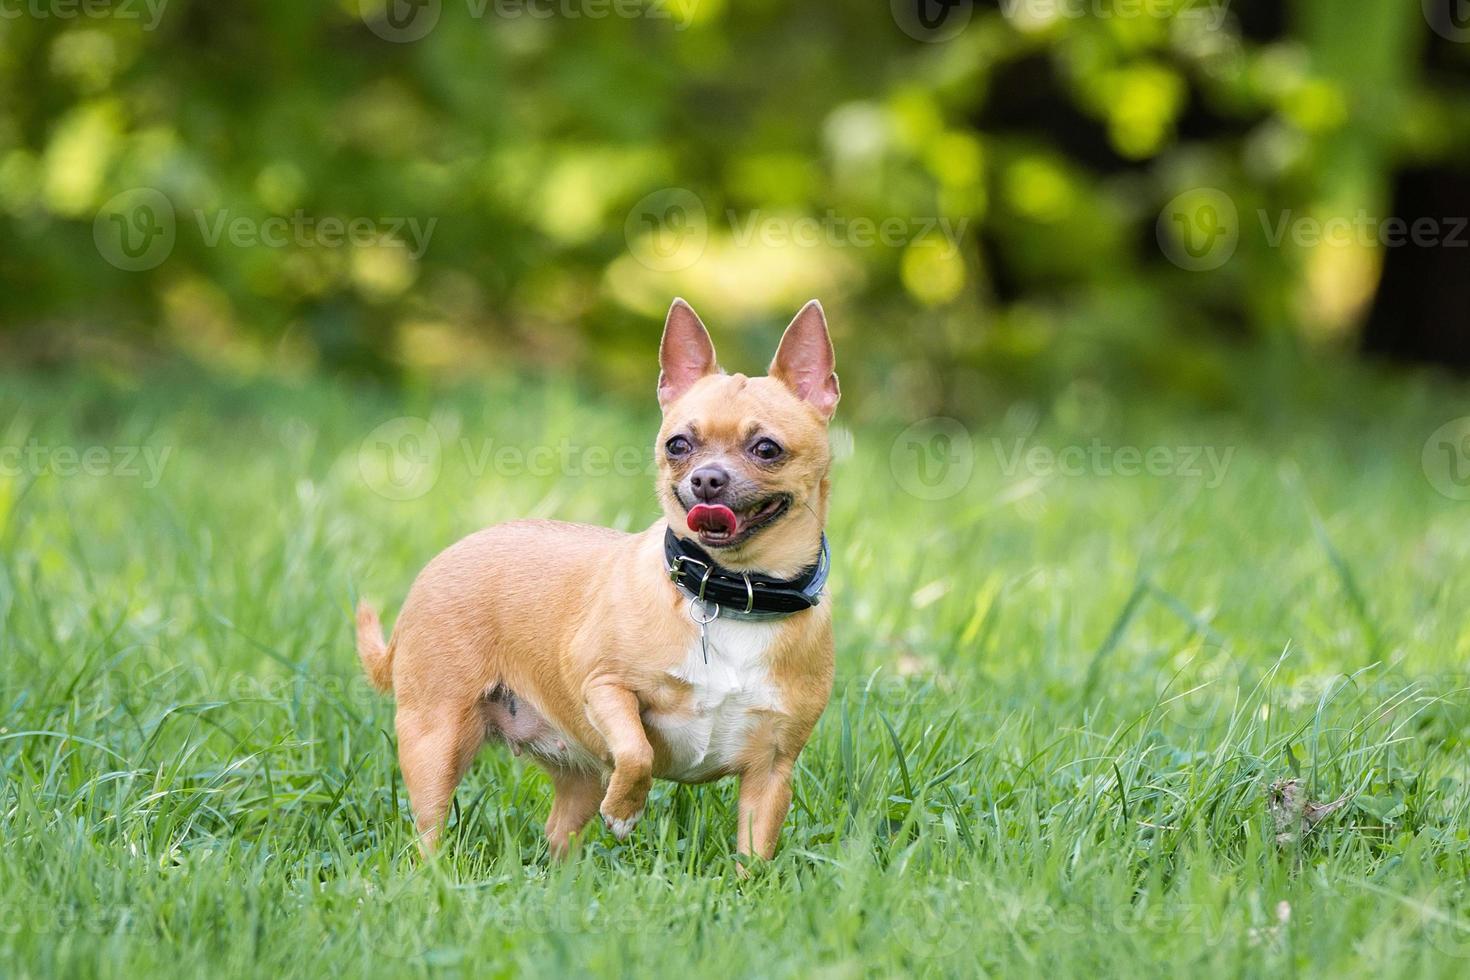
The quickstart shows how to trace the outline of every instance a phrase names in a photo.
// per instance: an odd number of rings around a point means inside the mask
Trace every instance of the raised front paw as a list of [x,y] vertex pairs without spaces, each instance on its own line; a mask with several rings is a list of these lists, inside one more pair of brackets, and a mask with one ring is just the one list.
[[619,841],[626,839],[636,826],[645,811],[646,795],[633,799],[622,797],[615,800],[610,792],[601,803],[600,812],[606,826]]

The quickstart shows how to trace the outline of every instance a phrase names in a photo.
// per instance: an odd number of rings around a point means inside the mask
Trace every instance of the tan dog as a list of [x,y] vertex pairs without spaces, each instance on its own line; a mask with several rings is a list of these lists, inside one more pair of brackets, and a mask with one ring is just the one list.
[[688,304],[674,300],[660,347],[658,486],[664,518],[639,534],[550,521],[511,522],[475,533],[442,552],[419,574],[386,646],[377,614],[366,605],[358,608],[358,653],[373,684],[396,695],[400,763],[425,850],[433,850],[457,785],[487,737],[527,752],[550,774],[556,797],[545,829],[552,854],[562,856],[597,810],[618,839],[628,836],[643,812],[653,776],[692,784],[740,775],[737,850],[770,859],[790,802],[793,766],[829,699],[834,666],[830,608],[824,599],[829,456],[827,427],[840,395],[823,309],[813,300],[789,324],[766,377],[721,374],[708,333]]

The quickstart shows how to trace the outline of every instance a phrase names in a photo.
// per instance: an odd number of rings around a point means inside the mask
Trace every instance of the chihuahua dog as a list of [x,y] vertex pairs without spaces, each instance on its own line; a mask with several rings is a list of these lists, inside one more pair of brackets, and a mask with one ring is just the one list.
[[359,657],[372,684],[395,695],[399,759],[424,851],[434,850],[455,789],[483,743],[494,739],[526,753],[548,772],[556,795],[545,830],[551,853],[563,857],[596,811],[619,840],[626,838],[643,814],[653,777],[698,784],[734,774],[740,776],[737,852],[771,859],[790,803],[793,767],[830,697],[834,662],[824,529],[829,489],[828,424],[841,397],[823,308],[812,300],[789,323],[765,378],[722,373],[708,332],[688,303],[676,298],[663,328],[657,396],[664,415],[656,447],[661,518],[641,534],[547,520],[510,522],[472,534],[438,555],[416,578],[388,643],[372,607],[358,607]]

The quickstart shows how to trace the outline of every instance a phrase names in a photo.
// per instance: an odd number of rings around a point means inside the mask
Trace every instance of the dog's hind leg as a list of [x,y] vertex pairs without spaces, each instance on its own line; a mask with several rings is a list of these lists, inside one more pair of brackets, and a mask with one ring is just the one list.
[[601,777],[593,773],[572,769],[548,768],[555,790],[555,798],[546,826],[546,835],[550,852],[554,858],[564,858],[571,849],[571,837],[582,830],[598,809],[604,790]]
[[456,788],[485,739],[485,722],[478,699],[461,706],[437,706],[422,708],[405,708],[401,703],[396,718],[400,764],[420,836],[421,847],[426,855],[437,848],[441,830]]

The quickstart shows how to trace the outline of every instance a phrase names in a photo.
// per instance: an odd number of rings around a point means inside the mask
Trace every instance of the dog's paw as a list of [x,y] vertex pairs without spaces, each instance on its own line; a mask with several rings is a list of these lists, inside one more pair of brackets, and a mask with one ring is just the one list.
[[625,840],[636,826],[643,814],[645,808],[641,807],[627,817],[620,818],[613,815],[605,807],[600,811],[605,824],[618,841]]

